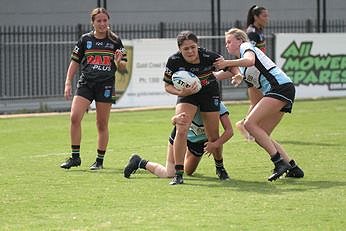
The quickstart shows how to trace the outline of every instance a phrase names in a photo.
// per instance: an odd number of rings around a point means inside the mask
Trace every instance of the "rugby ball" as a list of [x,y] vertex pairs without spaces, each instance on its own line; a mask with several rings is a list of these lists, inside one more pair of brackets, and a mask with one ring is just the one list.
[[194,74],[190,72],[186,71],[178,71],[172,74],[172,81],[175,88],[179,90],[183,89],[183,88],[192,86],[196,81],[197,84],[197,91],[195,92],[198,92],[202,87],[201,83],[198,77]]

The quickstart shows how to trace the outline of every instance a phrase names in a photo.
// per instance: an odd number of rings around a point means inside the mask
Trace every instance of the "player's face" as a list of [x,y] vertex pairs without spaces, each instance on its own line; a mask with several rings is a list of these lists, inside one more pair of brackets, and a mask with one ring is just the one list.
[[109,20],[107,15],[103,13],[100,13],[96,15],[94,21],[93,20],[93,25],[94,29],[97,34],[105,34],[107,32],[109,24]]
[[198,44],[192,40],[184,40],[179,48],[179,49],[182,54],[182,55],[186,62],[194,64],[198,64],[199,62],[198,48]]
[[233,34],[230,34],[225,37],[226,48],[229,54],[234,55],[238,57],[239,57],[240,51],[240,46],[242,42],[242,40],[235,38]]
[[262,28],[265,27],[268,23],[269,19],[269,15],[268,10],[263,10],[257,17],[255,14],[254,18],[255,20],[255,24],[258,24],[256,25]]

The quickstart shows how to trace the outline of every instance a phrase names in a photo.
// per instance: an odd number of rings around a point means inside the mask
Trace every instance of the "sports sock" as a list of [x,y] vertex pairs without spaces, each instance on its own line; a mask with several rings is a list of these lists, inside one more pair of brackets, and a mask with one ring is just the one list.
[[183,175],[184,171],[184,165],[175,165],[176,175]]
[[75,159],[80,157],[80,145],[71,145],[71,152],[72,158],[73,158]]
[[217,160],[214,158],[215,163],[215,167],[218,168],[223,168],[224,167],[223,164],[223,159]]
[[297,166],[294,160],[292,159],[293,160],[289,161],[289,163],[293,169],[294,168],[297,167]]
[[142,169],[146,169],[146,166],[148,162],[148,160],[142,159],[141,160],[138,165],[138,167]]
[[282,160],[282,159],[279,152],[277,152],[272,158],[271,156],[271,161],[276,165],[278,162]]
[[103,162],[106,150],[105,152],[105,150],[101,150],[97,149],[97,153],[96,162],[100,164],[103,164]]

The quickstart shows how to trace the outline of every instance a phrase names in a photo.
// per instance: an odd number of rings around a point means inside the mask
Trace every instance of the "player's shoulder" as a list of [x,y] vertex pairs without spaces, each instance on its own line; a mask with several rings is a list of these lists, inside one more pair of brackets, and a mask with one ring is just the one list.
[[248,50],[251,49],[249,50],[254,50],[254,46],[255,47],[251,42],[245,42],[240,45],[240,50],[245,50],[243,51]]
[[168,61],[171,62],[178,62],[182,60],[183,60],[183,58],[180,52],[179,51],[169,56]]
[[251,24],[247,27],[246,32],[247,33],[256,33],[257,29],[254,25]]
[[89,32],[82,34],[81,37],[82,40],[87,39],[93,39],[93,33],[92,32]]
[[207,58],[208,60],[208,58],[213,59],[220,57],[221,55],[216,52],[209,50],[205,48],[199,47],[198,50],[200,54],[203,58]]

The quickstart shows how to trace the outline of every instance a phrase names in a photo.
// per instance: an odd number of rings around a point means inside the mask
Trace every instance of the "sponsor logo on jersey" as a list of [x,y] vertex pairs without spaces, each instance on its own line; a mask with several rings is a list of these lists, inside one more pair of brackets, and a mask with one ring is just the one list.
[[91,49],[92,47],[92,41],[87,41],[87,49]]

